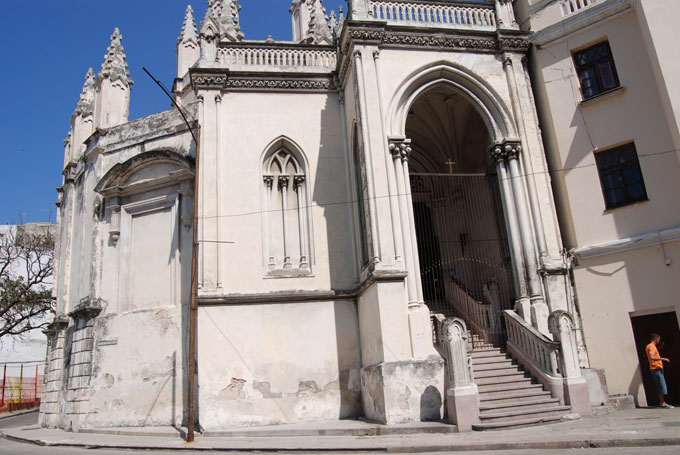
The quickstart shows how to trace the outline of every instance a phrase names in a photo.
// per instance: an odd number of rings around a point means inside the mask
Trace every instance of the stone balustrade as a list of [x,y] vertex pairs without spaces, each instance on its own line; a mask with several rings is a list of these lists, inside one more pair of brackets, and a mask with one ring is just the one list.
[[[450,297],[449,302],[452,303],[456,314],[462,315],[470,326],[474,333],[482,335],[492,334],[496,332],[497,326],[493,313],[493,309],[491,305],[477,300],[472,297],[455,282],[452,280],[447,280],[445,285],[446,287],[446,295]],[[495,340],[486,340],[490,342]]]
[[395,24],[406,25],[431,26],[450,28],[457,28],[475,30],[496,30],[496,18],[493,6],[483,5],[477,6],[463,5],[452,2],[447,3],[415,0],[408,2],[398,1],[370,0],[368,13],[373,19]]
[[595,4],[599,3],[603,0],[560,0],[562,11],[563,16],[567,16],[580,11]]
[[329,49],[274,45],[266,43],[256,45],[251,43],[247,45],[232,45],[221,47],[217,50],[217,62],[219,66],[237,70],[242,69],[261,71],[308,72],[327,72],[335,70],[337,61],[336,48],[327,48]]
[[560,360],[560,343],[551,340],[537,330],[529,324],[515,312],[511,310],[505,310],[504,315],[506,324],[507,338],[507,342],[511,347],[520,352],[525,356],[545,374],[554,377],[563,377],[559,367]]

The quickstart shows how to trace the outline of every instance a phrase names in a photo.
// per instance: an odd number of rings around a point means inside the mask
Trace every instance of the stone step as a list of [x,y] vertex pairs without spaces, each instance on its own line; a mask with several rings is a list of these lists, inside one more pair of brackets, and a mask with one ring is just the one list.
[[532,409],[500,410],[493,412],[480,413],[480,420],[483,422],[506,422],[515,420],[519,420],[523,418],[548,417],[560,417],[566,414],[570,410],[570,406],[564,406],[546,405],[544,406]]
[[513,365],[512,365],[491,369],[474,369],[474,375],[475,379],[494,377],[501,377],[506,375],[515,374],[522,372],[518,367]]
[[554,423],[560,422],[563,418],[561,416],[538,417],[519,419],[508,422],[483,422],[471,425],[474,431],[487,431],[508,429],[515,428]]
[[516,399],[510,402],[498,402],[494,401],[488,402],[483,402],[480,406],[480,414],[510,411],[517,410],[528,410],[544,408],[547,406],[559,406],[559,399],[550,397],[536,399],[535,397],[528,397]]
[[499,393],[502,392],[526,390],[542,390],[542,385],[538,384],[533,384],[529,378],[525,378],[525,380],[520,382],[500,383],[493,383],[482,385],[478,384],[478,390],[480,394],[480,399],[486,396],[481,394]]
[[551,398],[550,392],[542,390],[541,385],[535,385],[538,386],[534,388],[520,389],[519,390],[514,388],[510,390],[498,392],[492,392],[480,393],[480,403],[486,404],[497,403],[505,403],[545,398]]
[[479,350],[474,350],[471,352],[471,356],[473,359],[490,357],[499,356],[504,356],[507,354],[499,348],[493,348],[495,349]]
[[473,362],[474,370],[475,372],[480,371],[492,370],[492,369],[512,367],[513,366],[517,367],[513,360],[508,358],[509,359],[505,359],[493,361],[477,363],[478,362]]
[[492,376],[486,377],[477,377],[475,374],[475,381],[479,387],[479,385],[499,384],[519,382],[531,382],[531,378],[525,375],[525,373],[514,370],[514,372],[498,374]]

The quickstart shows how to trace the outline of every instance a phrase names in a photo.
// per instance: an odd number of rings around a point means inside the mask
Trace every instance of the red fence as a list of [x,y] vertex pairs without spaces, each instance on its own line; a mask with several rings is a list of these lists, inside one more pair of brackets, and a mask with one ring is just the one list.
[[22,363],[19,368],[19,375],[9,375],[6,363],[2,369],[2,383],[0,399],[0,413],[4,410],[14,410],[39,405],[42,392],[43,382],[43,376],[38,374],[40,368],[36,365],[26,366]]

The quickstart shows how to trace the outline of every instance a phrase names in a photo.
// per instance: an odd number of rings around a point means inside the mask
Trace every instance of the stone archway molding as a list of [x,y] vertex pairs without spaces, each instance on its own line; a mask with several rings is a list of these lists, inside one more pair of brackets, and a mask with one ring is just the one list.
[[518,133],[514,124],[510,110],[496,91],[492,88],[478,75],[466,68],[449,61],[438,61],[423,67],[409,74],[399,86],[395,94],[390,101],[387,112],[389,137],[405,137],[406,118],[411,107],[417,98],[424,92],[435,85],[443,83],[451,86],[461,93],[477,110],[485,123],[489,132],[493,143],[501,143],[507,140],[518,140]]

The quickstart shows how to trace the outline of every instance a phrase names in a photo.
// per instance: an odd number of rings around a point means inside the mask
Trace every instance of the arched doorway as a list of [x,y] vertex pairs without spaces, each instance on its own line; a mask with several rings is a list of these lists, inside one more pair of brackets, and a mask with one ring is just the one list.
[[490,341],[499,342],[503,336],[501,310],[513,308],[515,297],[512,274],[512,266],[495,163],[488,152],[492,139],[484,120],[467,96],[449,84],[442,82],[431,86],[417,97],[411,106],[406,119],[405,132],[411,143],[412,150],[409,160],[410,179],[423,297],[431,312],[462,317],[470,327]]

